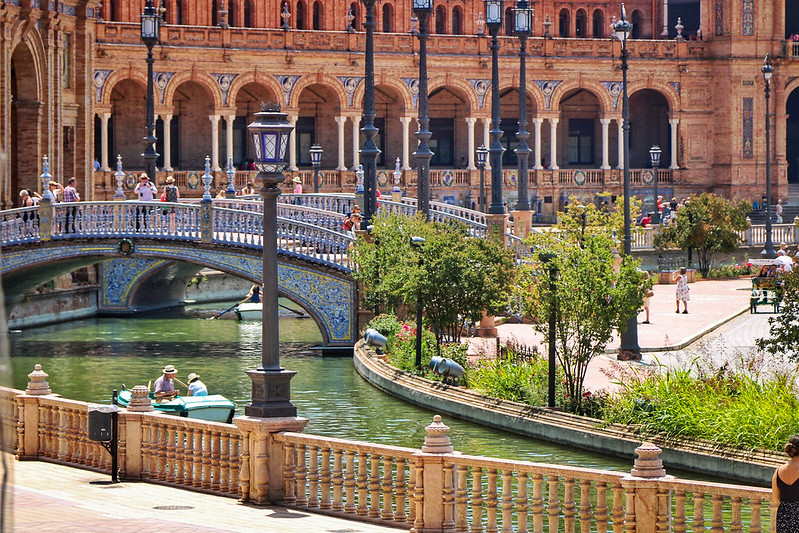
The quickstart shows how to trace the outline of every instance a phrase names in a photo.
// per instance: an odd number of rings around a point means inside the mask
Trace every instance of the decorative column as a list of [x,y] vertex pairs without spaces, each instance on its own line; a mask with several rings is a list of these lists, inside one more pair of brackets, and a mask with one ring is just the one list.
[[560,168],[557,164],[557,126],[560,118],[549,118],[550,126],[550,162],[549,169],[557,170]]
[[171,163],[171,122],[173,118],[173,114],[162,114],[164,143],[163,147],[164,153],[164,166],[163,170],[170,173],[173,169]]
[[669,33],[668,26],[668,0],[663,0],[663,28],[661,33],[661,37],[668,38]]
[[296,142],[296,131],[294,128],[296,124],[297,118],[296,116],[288,116],[287,120],[291,124],[292,128],[289,139],[289,148],[288,146],[289,153],[289,164],[286,170],[293,171],[297,171],[298,169],[296,162],[297,157]]
[[618,127],[618,163],[616,169],[623,170],[624,150],[623,125],[622,118],[618,118],[614,120],[616,120]]
[[611,168],[609,164],[609,127],[611,120],[606,118],[601,118],[600,120],[602,131],[602,163],[600,169],[604,170],[608,170]]
[[412,170],[409,164],[410,148],[410,130],[409,130],[411,121],[414,117],[404,117],[398,117],[402,125],[402,158],[401,162],[402,164],[401,169],[405,171]]
[[111,113],[105,112],[100,114],[101,122],[101,157],[100,162],[102,171],[106,172],[110,171],[108,163],[108,154],[109,150],[108,141],[108,129]]
[[357,170],[360,164],[359,142],[360,132],[360,128],[361,116],[351,116],[352,124],[352,140],[353,162],[352,171]]
[[338,165],[336,170],[342,171],[347,170],[345,163],[345,126],[347,118],[346,116],[337,116],[333,118],[338,126],[337,143]]
[[233,153],[234,127],[235,115],[229,115],[225,117],[226,125],[226,160],[231,161],[234,155]]
[[534,164],[533,168],[537,170],[543,169],[541,162],[541,129],[544,118],[533,118],[534,128]]
[[674,119],[669,119],[670,130],[671,136],[671,160],[670,169],[675,170],[679,169],[677,158],[678,148],[678,126],[680,121],[679,117]]
[[220,171],[221,169],[219,165],[219,127],[220,115],[214,114],[209,116],[212,128],[211,133],[212,140],[211,145],[211,170],[216,171]]
[[[483,145],[487,147],[490,142],[490,118],[480,118],[483,125]],[[485,169],[487,170],[491,169],[490,161],[487,157]]]
[[475,155],[475,141],[474,130],[477,119],[476,117],[466,117],[465,120],[467,124],[467,147],[468,159],[467,170],[475,170],[476,168],[474,159]]

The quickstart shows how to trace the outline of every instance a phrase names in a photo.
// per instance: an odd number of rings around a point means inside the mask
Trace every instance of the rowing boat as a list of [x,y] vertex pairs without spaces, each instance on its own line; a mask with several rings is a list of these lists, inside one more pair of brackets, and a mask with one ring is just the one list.
[[263,310],[261,302],[257,303],[247,302],[238,305],[234,310],[239,320],[243,320],[262,321],[262,314]]
[[[168,401],[153,402],[154,410],[168,414],[184,417],[209,421],[231,423],[235,410],[235,403],[220,395],[208,395],[206,396],[180,396]],[[121,390],[118,396],[118,402],[120,406],[127,407],[132,397],[130,390]]]

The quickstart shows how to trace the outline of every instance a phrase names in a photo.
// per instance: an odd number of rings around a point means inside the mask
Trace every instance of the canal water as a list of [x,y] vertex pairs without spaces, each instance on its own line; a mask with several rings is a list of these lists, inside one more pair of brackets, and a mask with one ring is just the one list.
[[[163,314],[157,316],[130,318],[98,318],[12,332],[10,336],[14,387],[24,389],[30,372],[38,362],[48,374],[51,391],[67,398],[91,402],[110,403],[111,390],[148,384],[158,378],[164,365],[173,363],[179,371],[177,377],[185,382],[189,372],[198,372],[211,393],[223,394],[237,403],[237,413],[241,415],[251,393],[251,382],[245,371],[259,367],[261,323]],[[298,409],[298,415],[310,419],[306,432],[312,434],[419,448],[425,439],[424,426],[430,423],[435,412],[417,407],[393,398],[373,387],[358,375],[349,357],[324,357],[310,347],[323,340],[313,320],[284,316],[280,320],[281,362],[284,367],[297,372],[292,381],[292,401]],[[455,450],[463,453],[629,472],[632,461],[605,457],[538,441],[444,416]],[[229,306],[213,304],[217,314]]]

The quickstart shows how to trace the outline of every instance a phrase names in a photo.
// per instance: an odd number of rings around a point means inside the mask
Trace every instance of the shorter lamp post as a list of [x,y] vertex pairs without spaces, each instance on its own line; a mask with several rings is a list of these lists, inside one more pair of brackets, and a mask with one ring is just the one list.
[[773,243],[771,208],[771,188],[770,165],[771,154],[770,151],[771,133],[770,120],[770,82],[773,75],[774,69],[768,54],[765,57],[763,66],[761,70],[763,74],[765,85],[764,96],[765,94],[765,118],[766,164],[765,168],[766,174],[766,241],[761,256],[764,258],[776,258],[776,253]]
[[399,157],[397,157],[395,163],[395,170],[393,171],[394,185],[392,192],[392,201],[399,202],[401,201],[402,193],[400,186],[400,182],[402,175],[401,166],[401,162]]
[[658,173],[661,155],[661,148],[657,145],[653,145],[649,152],[654,175],[654,190],[653,194],[654,198],[654,217],[652,221],[653,224],[660,224],[660,210],[658,204],[659,189],[658,186]]
[[480,172],[479,208],[480,212],[485,212],[485,171],[486,163],[489,151],[484,145],[480,145],[476,150],[477,167]]
[[556,292],[556,283],[558,276],[558,269],[554,262],[555,254],[547,252],[539,253],[539,259],[547,268],[549,276],[549,283],[551,303],[551,307],[549,315],[548,332],[548,404],[549,408],[555,408],[556,343],[556,305],[557,301]]
[[[423,302],[421,289],[417,289],[416,330],[415,363],[417,369],[421,371],[422,363],[422,342],[423,320]],[[418,264],[420,271],[423,264],[423,249],[426,241],[423,237],[413,236],[410,241],[411,247],[417,251],[418,255]]]
[[295,417],[297,413],[296,407],[290,403],[290,381],[296,372],[286,370],[280,366],[277,239],[277,199],[281,192],[278,185],[284,181],[283,171],[287,165],[289,140],[293,127],[287,120],[287,114],[282,112],[279,104],[270,103],[261,105],[261,111],[255,114],[255,119],[248,127],[255,154],[255,165],[258,172],[256,178],[261,184],[260,193],[263,198],[263,234],[262,277],[264,289],[262,293],[262,352],[261,365],[256,369],[247,372],[252,381],[252,402],[245,407],[245,415],[257,417]]
[[319,172],[322,158],[323,150],[319,144],[313,144],[309,151],[310,153],[311,163],[314,168],[314,193],[319,193]]
[[583,249],[585,245],[584,241],[585,237],[585,232],[587,224],[587,209],[585,205],[579,204],[578,203],[577,208],[581,210],[581,240],[580,245]]

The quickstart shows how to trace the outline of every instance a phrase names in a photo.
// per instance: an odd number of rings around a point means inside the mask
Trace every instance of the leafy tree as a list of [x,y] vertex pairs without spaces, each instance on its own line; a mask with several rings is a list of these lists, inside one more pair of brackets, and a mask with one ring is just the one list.
[[[555,340],[557,357],[564,371],[568,405],[572,411],[579,412],[583,401],[583,385],[589,361],[602,353],[616,330],[622,331],[630,318],[636,316],[644,295],[651,286],[651,281],[644,281],[643,273],[637,269],[638,262],[631,257],[625,257],[622,261],[614,251],[615,241],[610,230],[599,224],[583,235],[582,227],[577,231],[567,223],[558,227],[561,231],[531,236],[530,241],[536,251],[551,254],[548,264],[538,261],[526,266],[524,270],[527,314],[536,318],[535,329],[549,341],[548,317],[554,312],[556,321]],[[597,212],[595,220],[599,223],[607,221],[602,213]],[[558,270],[554,281],[549,277],[552,266]]]
[[[393,214],[381,215],[373,218],[373,245],[362,239],[356,243],[353,257],[359,268],[352,274],[364,286],[364,304],[376,313],[379,308],[384,312],[398,313],[405,309],[415,312],[419,295],[421,295],[426,321],[434,331],[438,349],[445,338],[458,342],[465,322],[479,320],[484,310],[495,314],[505,309],[515,274],[512,251],[491,240],[471,238],[463,225],[435,223]],[[424,237],[425,243],[419,250],[411,246],[412,236]]]
[[781,357],[786,354],[793,362],[799,362],[799,345],[797,341],[799,337],[799,271],[795,270],[792,273],[781,274],[782,290],[781,314],[768,319],[770,329],[768,338],[761,338],[756,340],[757,347],[773,355]]
[[739,232],[749,227],[745,217],[751,208],[747,202],[742,200],[735,204],[712,193],[704,193],[692,199],[677,211],[676,223],[662,226],[653,239],[657,249],[674,248],[696,250],[699,263],[699,269],[703,276],[707,276],[710,268],[713,254],[720,252],[724,253],[736,250],[739,242]]

